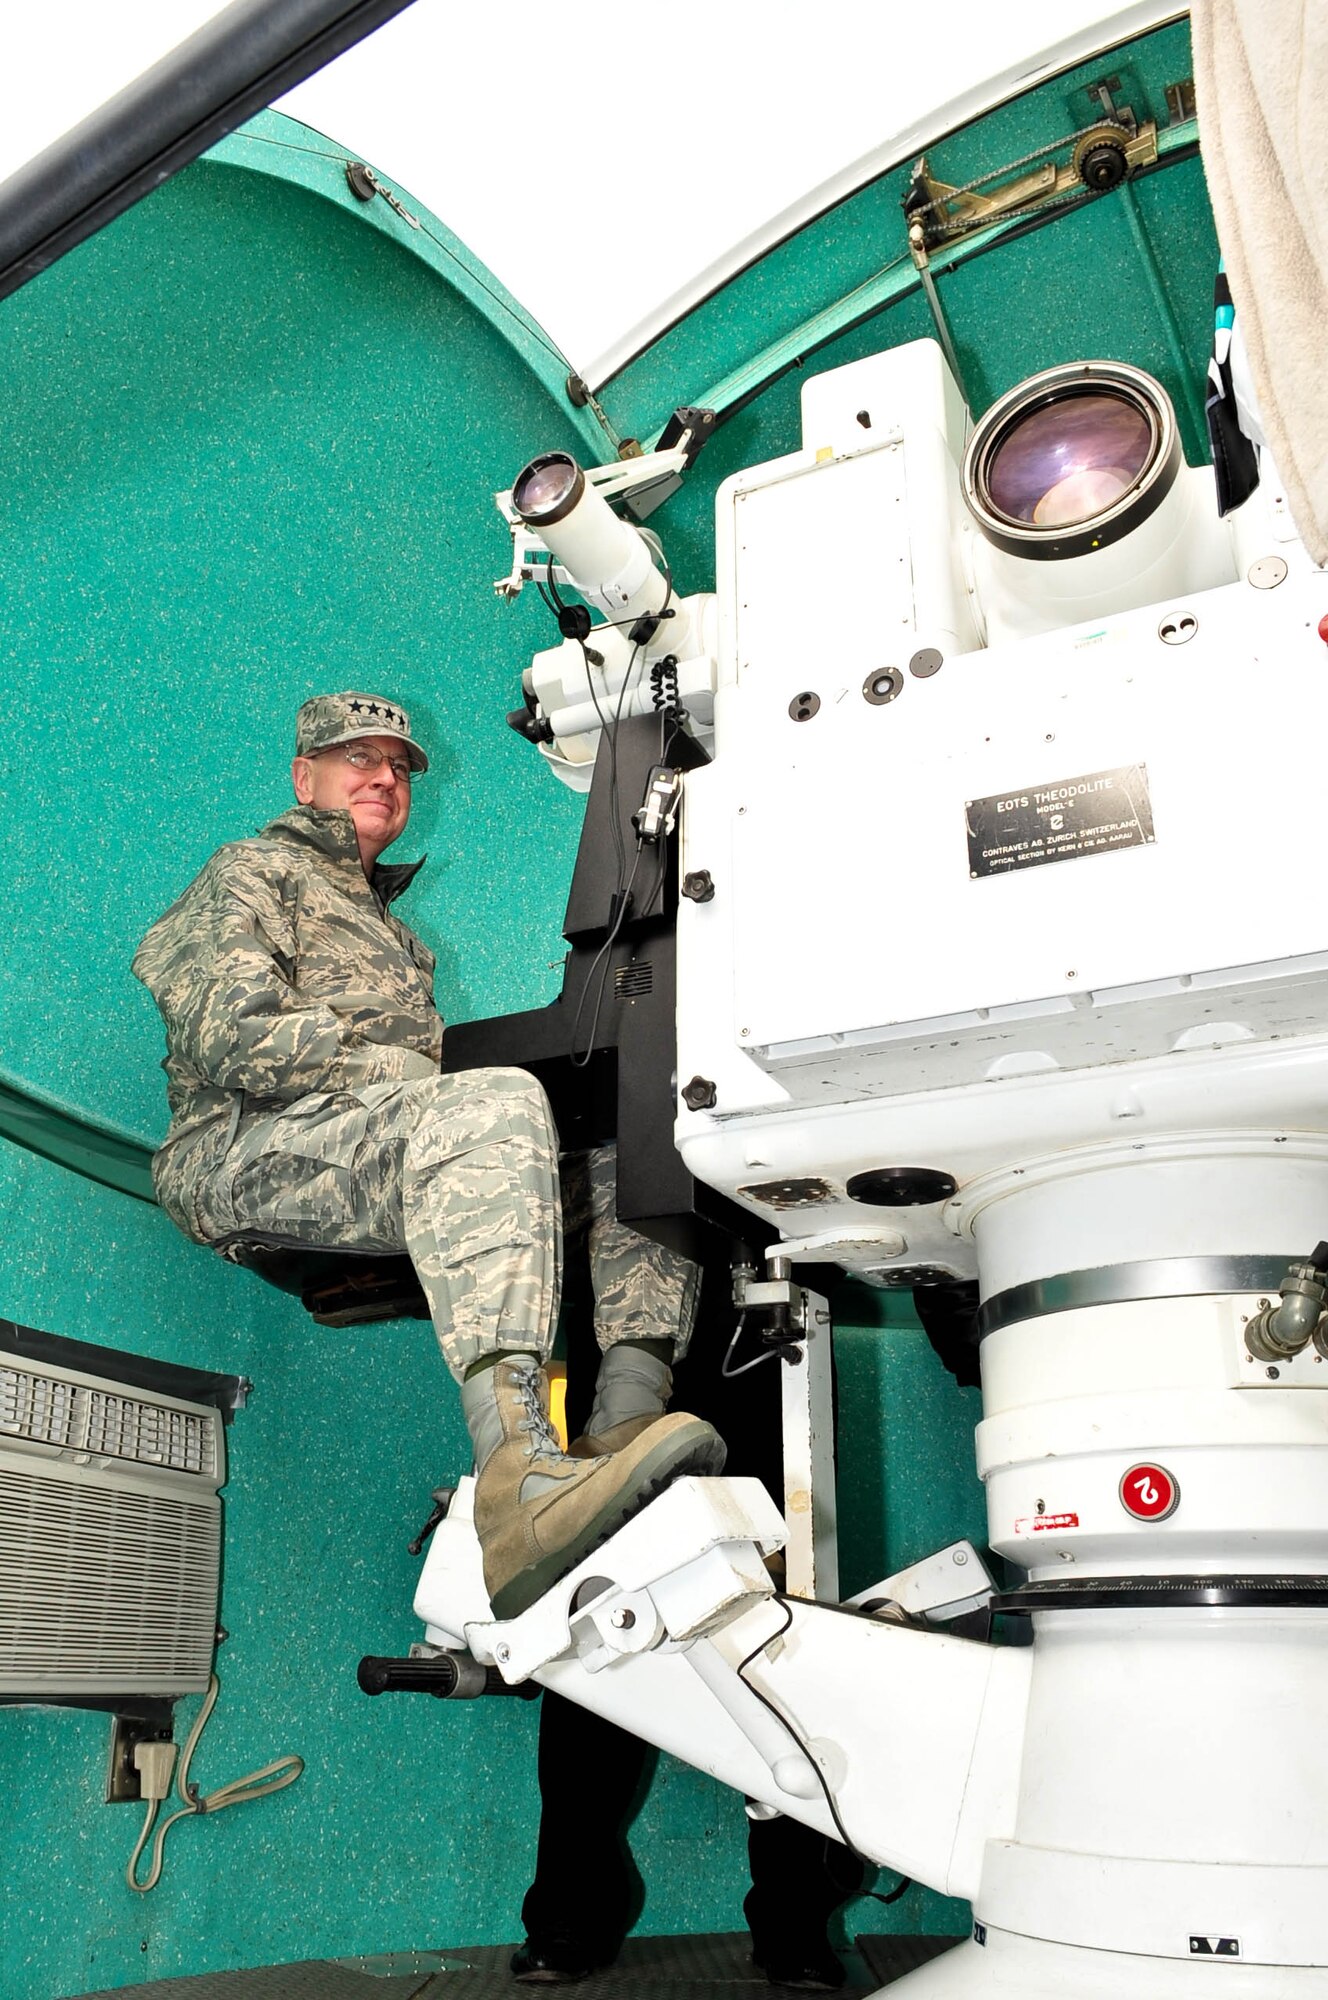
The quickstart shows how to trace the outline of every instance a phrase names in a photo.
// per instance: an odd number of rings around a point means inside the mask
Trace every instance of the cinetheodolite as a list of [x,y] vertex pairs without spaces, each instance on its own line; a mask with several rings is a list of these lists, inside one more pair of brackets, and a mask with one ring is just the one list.
[[[1186,467],[1167,395],[1141,370],[1113,361],[1055,367],[1001,399],[974,429],[937,345],[918,341],[805,382],[802,449],[730,477],[718,492],[715,594],[676,601],[656,545],[562,454],[535,461],[502,499],[525,569],[561,604],[574,588],[605,622],[569,618],[526,676],[523,725],[562,776],[581,780],[626,717],[665,714],[657,763],[680,773],[662,820],[679,819],[675,1143],[686,1174],[770,1239],[766,1273],[739,1272],[739,1301],[785,1342],[786,1508],[743,1479],[677,1484],[511,1625],[490,1620],[464,1482],[430,1545],[416,1601],[428,1654],[465,1654],[510,1685],[541,1681],[886,1866],[973,1903],[974,1937],[903,1984],[919,2000],[972,1995],[1277,1999],[1320,1993],[1328,1963],[1328,1381],[1328,962],[1306,867],[1322,841],[1317,791],[1285,778],[1289,748],[1328,729],[1325,579],[1302,550],[1268,459],[1254,497],[1220,520],[1210,470]],[[976,1446],[993,1548],[1018,1581],[999,1591],[966,1543],[838,1603],[824,1303],[799,1280],[818,1262],[877,1285],[971,1288],[984,1401]],[[650,693],[661,655],[673,660],[664,707]],[[765,1559],[782,1546],[789,1570],[777,1590]]]

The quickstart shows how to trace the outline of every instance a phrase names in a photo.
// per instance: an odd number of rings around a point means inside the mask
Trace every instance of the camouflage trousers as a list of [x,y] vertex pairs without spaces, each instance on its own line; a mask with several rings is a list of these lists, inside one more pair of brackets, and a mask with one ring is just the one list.
[[560,1178],[556,1131],[543,1088],[520,1070],[483,1069],[365,1086],[350,1094],[313,1094],[278,1112],[243,1117],[224,1162],[196,1191],[196,1214],[210,1239],[245,1230],[269,1232],[313,1245],[409,1252],[421,1280],[445,1361],[457,1379],[482,1355],[511,1350],[549,1355],[560,1304],[564,1229],[588,1232],[596,1332],[601,1349],[623,1339],[668,1338],[681,1354],[692,1332],[699,1284],[698,1268],[672,1251],[642,1237],[616,1220],[614,1148],[570,1157]]

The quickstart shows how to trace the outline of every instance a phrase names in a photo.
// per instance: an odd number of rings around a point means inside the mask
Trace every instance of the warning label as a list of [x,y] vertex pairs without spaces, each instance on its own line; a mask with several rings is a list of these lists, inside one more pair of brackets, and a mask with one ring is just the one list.
[[1142,762],[965,802],[970,875],[977,878],[1153,842],[1155,838],[1146,767]]
[[1014,1523],[1014,1534],[1022,1535],[1076,1528],[1081,1524],[1077,1512],[1064,1512],[1055,1514],[1049,1513],[1032,1517],[1018,1517]]

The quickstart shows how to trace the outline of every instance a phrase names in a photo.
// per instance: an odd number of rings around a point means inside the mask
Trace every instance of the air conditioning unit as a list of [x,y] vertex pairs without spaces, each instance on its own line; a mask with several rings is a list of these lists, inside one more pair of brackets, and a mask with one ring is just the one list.
[[131,1696],[175,1697],[206,1690],[215,1645],[221,1550],[221,1487],[226,1475],[223,1412],[244,1398],[238,1378],[170,1366],[0,1322],[0,1703],[27,1701],[111,1707]]

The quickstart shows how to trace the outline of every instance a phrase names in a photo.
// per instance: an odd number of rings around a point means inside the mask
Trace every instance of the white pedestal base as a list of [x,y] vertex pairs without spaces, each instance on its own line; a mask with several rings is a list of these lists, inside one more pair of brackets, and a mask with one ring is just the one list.
[[987,1928],[985,1946],[969,1940],[888,1988],[889,2000],[1209,2000],[1210,1994],[1224,2000],[1322,2000],[1328,1985],[1328,1972],[1321,1968],[1248,1965],[1226,1959],[1161,1959],[1050,1944]]

